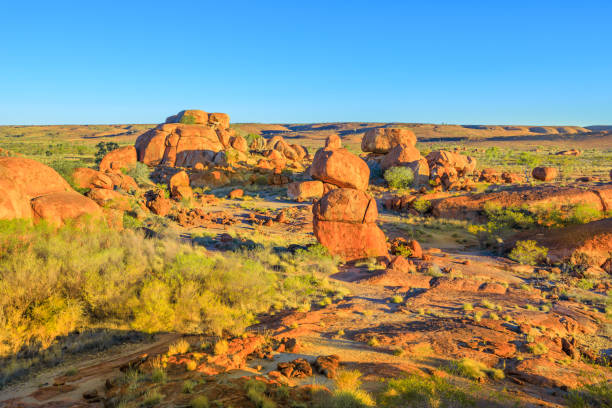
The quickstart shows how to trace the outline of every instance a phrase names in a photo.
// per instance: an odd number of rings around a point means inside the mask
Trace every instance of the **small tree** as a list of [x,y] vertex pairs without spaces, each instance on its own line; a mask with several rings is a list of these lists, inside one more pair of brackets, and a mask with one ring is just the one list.
[[100,142],[95,146],[97,147],[97,151],[95,155],[95,161],[97,165],[99,165],[105,155],[109,152],[115,150],[119,148],[118,144],[114,142]]
[[535,265],[545,261],[548,253],[548,249],[537,245],[536,241],[532,240],[526,240],[524,241],[517,241],[515,246],[509,254],[509,258],[522,264]]
[[385,171],[384,178],[387,182],[390,187],[398,189],[407,188],[411,186],[414,180],[414,174],[412,170],[407,167],[399,166],[397,167],[392,167]]

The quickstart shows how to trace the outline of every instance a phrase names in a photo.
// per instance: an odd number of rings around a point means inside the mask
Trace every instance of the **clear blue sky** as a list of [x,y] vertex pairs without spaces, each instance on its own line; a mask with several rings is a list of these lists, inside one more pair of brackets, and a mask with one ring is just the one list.
[[6,1],[0,2],[0,124],[157,123],[181,109],[192,108],[229,113],[233,122],[391,121],[476,124],[612,124],[612,0],[601,1],[497,1],[214,1],[168,2],[146,1]]

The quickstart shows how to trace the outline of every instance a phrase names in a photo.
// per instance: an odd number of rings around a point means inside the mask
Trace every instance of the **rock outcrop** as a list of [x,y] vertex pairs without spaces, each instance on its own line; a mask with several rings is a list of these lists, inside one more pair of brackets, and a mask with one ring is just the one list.
[[209,163],[214,154],[229,146],[233,132],[229,127],[229,115],[218,113],[208,114],[204,111],[194,110],[187,110],[168,118],[166,122],[142,134],[136,141],[135,145],[138,161],[151,165],[157,165],[161,164],[172,167],[193,167],[198,163]]

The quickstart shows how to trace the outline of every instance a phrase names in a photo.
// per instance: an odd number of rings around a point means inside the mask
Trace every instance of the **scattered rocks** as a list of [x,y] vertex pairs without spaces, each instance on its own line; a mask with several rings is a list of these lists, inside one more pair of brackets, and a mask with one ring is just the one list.
[[170,211],[172,205],[170,200],[165,197],[163,191],[155,191],[151,190],[146,193],[146,206],[150,211],[159,216],[163,217],[167,215]]
[[284,362],[278,363],[277,368],[279,372],[283,375],[288,378],[304,378],[309,377],[313,375],[312,368],[309,362],[302,358],[299,358],[289,362]]

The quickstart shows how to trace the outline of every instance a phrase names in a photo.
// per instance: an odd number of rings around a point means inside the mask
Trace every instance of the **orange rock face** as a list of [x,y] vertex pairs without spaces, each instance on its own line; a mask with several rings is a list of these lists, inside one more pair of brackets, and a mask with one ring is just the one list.
[[374,223],[361,224],[330,221],[321,221],[314,218],[313,227],[315,236],[322,245],[326,247],[331,254],[342,256],[346,261],[375,257],[382,257],[387,256],[386,237],[380,228]]
[[334,221],[356,223],[372,223],[376,221],[378,214],[376,203],[374,199],[364,192],[359,190],[343,188],[339,188],[331,191],[315,204],[313,208],[313,212],[318,220],[325,221]]
[[382,153],[386,153],[396,146],[402,144],[410,146],[415,146],[417,139],[414,133],[410,129],[396,128],[378,128],[376,129],[371,129],[366,132],[362,140],[361,147],[362,151],[367,152]]
[[134,146],[125,146],[107,153],[100,163],[99,168],[100,172],[120,172],[124,168],[129,168],[135,165],[137,158],[137,153]]
[[315,179],[341,187],[352,188],[360,190],[366,190],[369,183],[370,170],[366,163],[362,159],[345,149],[341,148],[339,149],[321,149],[316,153],[310,168],[310,175]]
[[532,176],[536,179],[542,181],[551,181],[555,179],[557,177],[558,173],[557,169],[552,167],[535,167],[532,172]]

